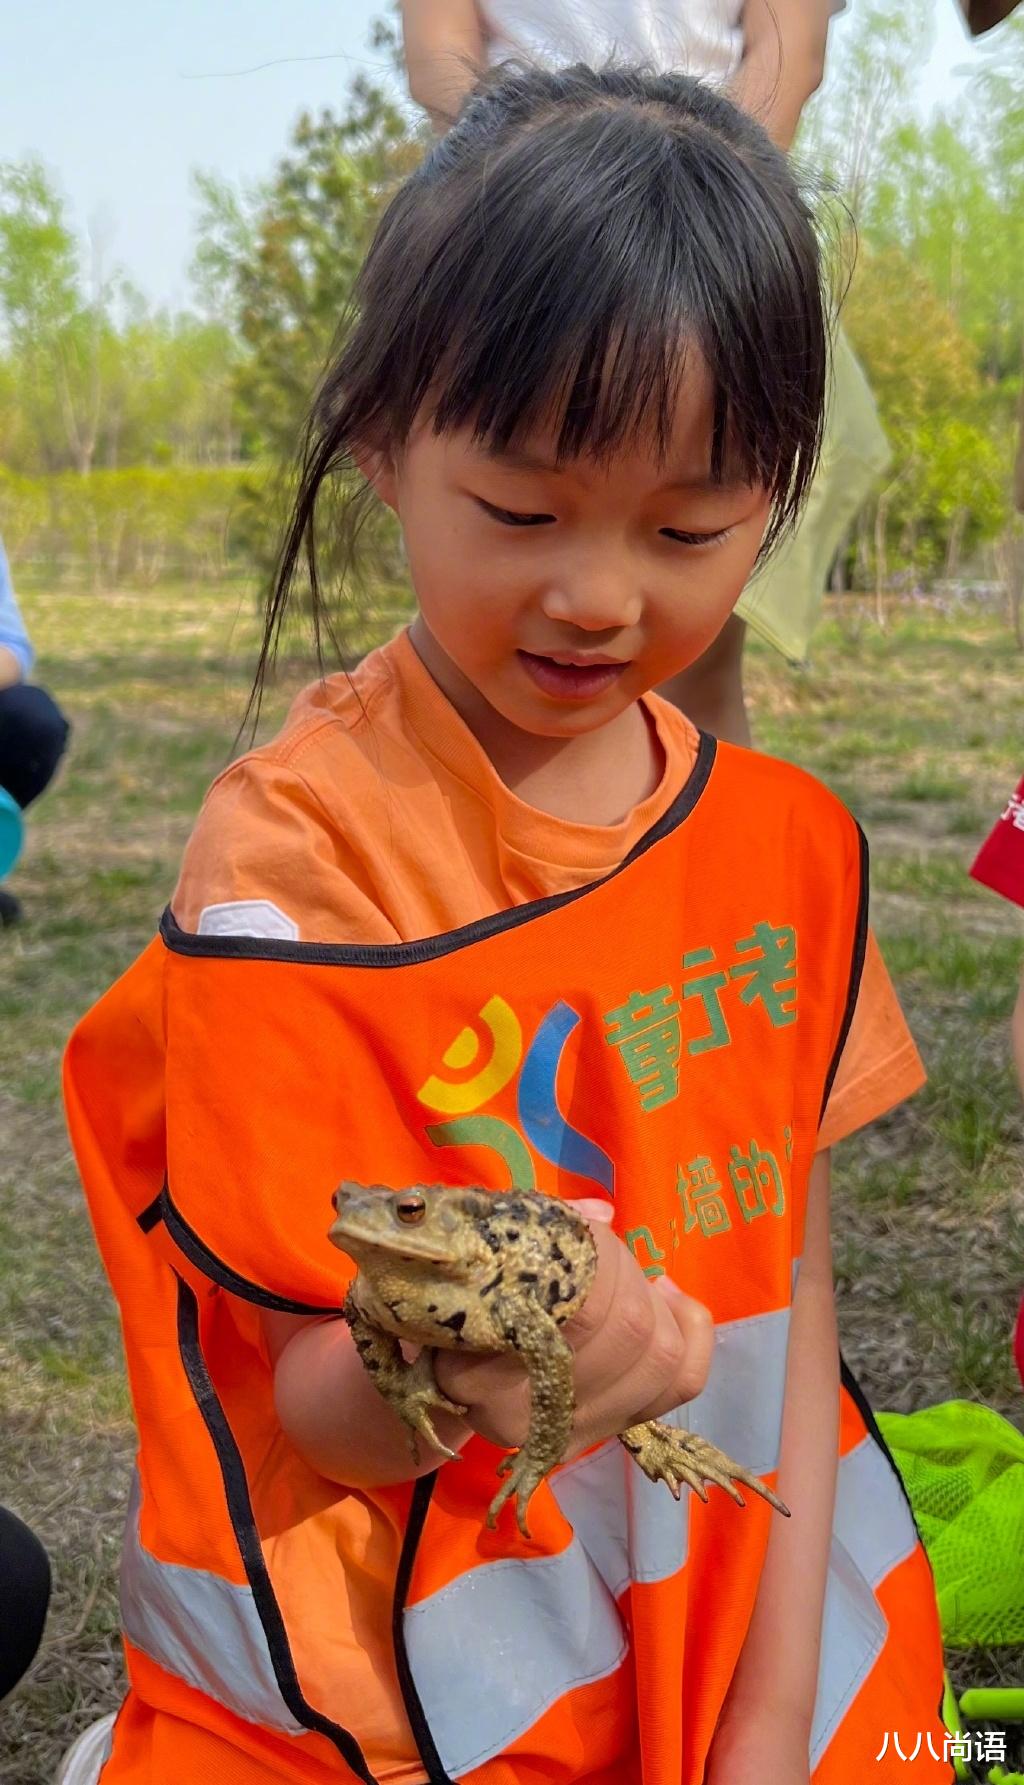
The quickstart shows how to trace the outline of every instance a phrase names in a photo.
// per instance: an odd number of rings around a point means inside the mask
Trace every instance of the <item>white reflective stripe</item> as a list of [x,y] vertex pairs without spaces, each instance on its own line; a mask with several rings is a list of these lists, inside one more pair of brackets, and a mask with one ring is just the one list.
[[[617,1440],[612,1440],[599,1448],[571,1462],[550,1478],[550,1486],[561,1511],[574,1530],[591,1563],[612,1597],[617,1599],[632,1580],[627,1517],[627,1471],[642,1475]],[[682,1557],[685,1561],[685,1521],[683,1527]],[[675,1507],[672,1497],[663,1490],[663,1498]]]
[[[407,1653],[424,1712],[446,1770],[456,1776],[499,1754],[574,1687],[612,1672],[623,1660],[627,1639],[614,1600],[632,1583],[654,1583],[674,1576],[686,1564],[692,1496],[685,1492],[677,1503],[663,1484],[650,1482],[616,1440],[556,1471],[549,1485],[575,1536],[561,1556],[485,1563],[405,1611]],[[666,1422],[701,1433],[747,1467],[764,1473],[777,1465],[790,1312],[786,1310],[720,1325],[707,1386],[699,1398],[665,1416]]]
[[834,1531],[873,1588],[916,1548],[917,1534],[911,1511],[896,1471],[870,1433],[839,1462]]
[[[457,1777],[502,1752],[571,1690],[613,1673],[626,1657],[627,1641],[615,1601],[629,1584],[667,1580],[686,1563],[691,1495],[677,1503],[662,1485],[649,1482],[617,1441],[556,1471],[550,1487],[575,1534],[566,1549],[554,1557],[507,1558],[473,1568],[404,1612],[406,1643],[412,1676],[445,1769]],[[121,1574],[123,1625],[128,1640],[169,1671],[255,1724],[294,1735],[304,1733],[281,1696],[253,1592],[209,1572],[159,1561],[140,1542],[140,1486],[133,1479]],[[916,1533],[900,1482],[870,1434],[840,1462],[811,1754],[816,1766],[884,1646],[888,1626],[872,1590],[916,1547]],[[784,1311],[719,1326],[708,1384],[700,1397],[665,1418],[705,1435],[743,1465],[765,1474],[778,1463],[790,1311]]]
[[873,1591],[917,1547],[917,1532],[902,1489],[890,1462],[869,1434],[839,1462],[832,1548],[824,1611],[818,1689],[811,1735],[811,1766],[816,1766],[881,1653],[889,1625]]
[[290,1714],[277,1685],[267,1641],[251,1589],[234,1584],[210,1572],[160,1561],[144,1548],[140,1534],[141,1495],[137,1472],[132,1480],[121,1566],[120,1587],[122,1624],[127,1639],[159,1665],[251,1723],[292,1735],[305,1734],[304,1727]]
[[632,1583],[648,1584],[669,1578],[683,1567],[687,1558],[691,1495],[684,1493],[678,1503],[663,1484],[650,1481],[616,1440],[560,1469],[550,1482],[554,1496],[610,1594],[616,1599]]
[[580,1543],[574,1538],[563,1552],[527,1561],[513,1558],[476,1566],[415,1606],[405,1608],[406,1650],[426,1719],[446,1772],[458,1776],[502,1752],[569,1691],[612,1673],[624,1660],[628,1645],[616,1606]]
[[[617,1598],[631,1582],[650,1583],[670,1578],[687,1560],[691,1496],[685,1493],[678,1504],[661,1483],[651,1483],[615,1441],[559,1470],[550,1481],[556,1498],[609,1591]],[[707,1386],[695,1400],[663,1416],[664,1423],[705,1436],[735,1461],[763,1475],[778,1465],[790,1314],[787,1308],[770,1314],[718,1325]]]
[[810,1743],[811,1768],[816,1767],[883,1648],[888,1626],[870,1587],[843,1545],[834,1537],[830,1555],[822,1629],[818,1683]]
[[667,1422],[680,1424],[710,1440],[735,1461],[758,1474],[769,1473],[778,1467],[791,1309],[787,1307],[772,1313],[717,1325],[713,1356],[706,1388],[677,1414],[667,1415]]

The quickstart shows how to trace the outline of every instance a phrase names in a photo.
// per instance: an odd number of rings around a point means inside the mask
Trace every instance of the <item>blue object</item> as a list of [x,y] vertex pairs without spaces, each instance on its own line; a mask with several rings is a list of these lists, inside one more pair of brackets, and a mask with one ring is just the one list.
[[10,650],[20,666],[23,678],[27,680],[34,663],[34,651],[15,597],[8,563],[3,546],[0,540],[0,644]]
[[20,855],[23,839],[23,823],[21,809],[9,793],[0,787],[0,882],[11,872]]

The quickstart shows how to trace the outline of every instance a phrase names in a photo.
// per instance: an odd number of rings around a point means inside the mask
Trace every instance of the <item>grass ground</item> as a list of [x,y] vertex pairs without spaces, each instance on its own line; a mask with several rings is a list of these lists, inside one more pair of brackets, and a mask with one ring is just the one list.
[[[15,880],[28,920],[0,942],[0,1498],[33,1522],[53,1554],[56,1589],[44,1648],[29,1679],[0,1714],[0,1781],[46,1785],[62,1747],[120,1694],[114,1581],[132,1433],[116,1319],[86,1221],[62,1121],[57,1068],[70,1025],[148,940],[174,882],[179,854],[206,784],[228,755],[243,703],[255,632],[244,592],[184,591],[25,597],[31,630],[46,645],[39,673],[65,703],[76,731],[60,783],[38,808]],[[1020,917],[966,878],[966,866],[1022,767],[1022,663],[996,619],[898,615],[889,634],[831,624],[820,636],[811,672],[792,672],[767,650],[753,649],[748,682],[761,746],[800,761],[832,785],[858,813],[873,846],[873,919],[931,1074],[927,1091],[838,1152],[834,1250],[845,1353],[877,1407],[904,1411],[956,1396],[984,1400],[1021,1425],[1024,1403],[1010,1357],[1011,1319],[1024,1282],[1024,1123],[1008,1065],[1007,1024],[1023,948]],[[1024,1680],[1024,1651],[1006,1651],[958,1664],[959,1677]],[[301,676],[288,670],[267,711],[271,723]]]

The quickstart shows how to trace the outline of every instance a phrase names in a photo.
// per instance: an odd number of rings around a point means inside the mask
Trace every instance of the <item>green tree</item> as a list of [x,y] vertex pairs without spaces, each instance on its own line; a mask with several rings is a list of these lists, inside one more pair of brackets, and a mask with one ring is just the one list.
[[355,279],[387,197],[418,159],[422,149],[399,108],[379,89],[357,79],[345,114],[302,115],[294,128],[290,149],[267,185],[239,194],[208,173],[196,181],[202,207],[195,271],[205,295],[235,325],[248,351],[238,373],[239,393],[256,449],[284,458],[294,450],[301,422],[329,353],[350,316]]
[[841,193],[859,220],[880,172],[888,161],[892,133],[908,115],[914,72],[928,53],[934,26],[931,0],[862,0],[834,37],[827,75],[819,94],[806,111],[796,147],[800,160],[817,177],[823,177]]
[[[302,426],[319,380],[352,319],[356,277],[387,199],[422,157],[424,140],[393,100],[379,88],[360,79],[353,83],[344,113],[300,116],[287,151],[268,183],[240,194],[208,173],[198,180],[203,217],[195,270],[206,304],[236,329],[242,344],[236,383],[246,448],[258,461],[240,523],[256,559],[267,568],[276,555]],[[402,568],[396,531],[388,515],[374,513],[361,532],[362,561],[385,586],[402,580]],[[325,567],[340,577],[347,553],[327,516],[321,546]],[[350,604],[349,619],[362,627],[361,608]]]
[[53,469],[68,455],[78,471],[88,473],[95,449],[102,393],[102,344],[108,325],[105,309],[107,293],[98,280],[91,301],[81,300],[78,247],[65,219],[61,200],[37,160],[0,166],[0,318],[7,347],[18,368],[22,406],[40,463]]

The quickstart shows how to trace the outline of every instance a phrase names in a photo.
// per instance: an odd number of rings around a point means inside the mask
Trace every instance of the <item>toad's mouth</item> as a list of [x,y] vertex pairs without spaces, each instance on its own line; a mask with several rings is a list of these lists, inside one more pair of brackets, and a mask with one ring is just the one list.
[[434,1264],[441,1273],[458,1276],[464,1263],[425,1238],[421,1241],[414,1241],[410,1235],[401,1245],[392,1243],[392,1236],[383,1239],[379,1232],[362,1230],[355,1222],[338,1221],[331,1228],[328,1236],[333,1243],[359,1262],[363,1258],[377,1257],[410,1264]]

